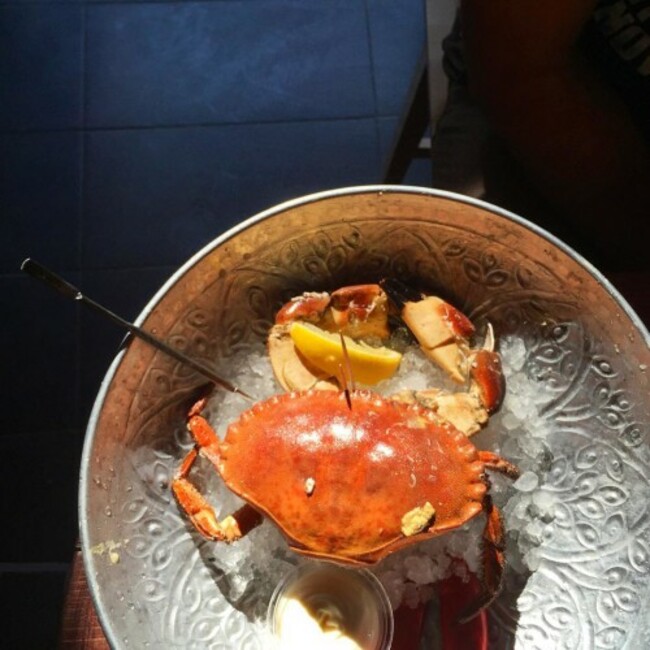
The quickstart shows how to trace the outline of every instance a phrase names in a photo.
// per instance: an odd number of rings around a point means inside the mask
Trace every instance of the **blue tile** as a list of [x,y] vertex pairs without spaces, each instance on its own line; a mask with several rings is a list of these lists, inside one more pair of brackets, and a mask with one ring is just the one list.
[[[0,436],[0,453],[5,461],[3,469],[3,498],[0,502],[0,516],[6,523],[3,531],[14,530],[12,534],[5,534],[0,537],[0,557],[3,564],[0,583],[0,591],[3,591],[3,581],[11,567],[3,563],[19,563],[23,564],[41,562],[61,564],[68,563],[73,556],[75,541],[78,537],[77,512],[77,498],[83,437],[81,432],[64,430],[30,434]],[[56,644],[9,644],[5,635],[9,612],[3,611],[3,648],[56,648]],[[40,620],[38,609],[43,603],[33,594],[34,616]],[[37,639],[38,631],[29,630],[24,633],[27,640],[32,635]],[[56,572],[62,567],[49,567]],[[3,597],[3,606],[10,603]]]
[[[382,168],[385,169],[388,162],[388,158],[391,154],[394,141],[400,121],[398,117],[380,117],[378,120],[378,126]],[[431,187],[432,181],[432,170],[430,158],[414,158],[407,169],[401,184],[424,187]]]
[[243,219],[284,200],[318,190],[378,181],[380,168],[375,120],[340,120],[342,121],[118,131],[92,133],[87,136],[83,258],[84,266],[89,268],[116,267],[177,266],[206,243]]
[[17,272],[23,258],[30,256],[60,269],[77,268],[79,259],[80,192],[81,178],[81,135],[74,132],[11,134],[0,135],[0,234],[0,272]]
[[23,129],[73,128],[81,126],[82,116],[82,8],[77,5],[54,4],[50,5],[25,5],[0,5],[0,80],[0,129],[6,130]]
[[377,119],[378,127],[379,141],[381,161],[383,166],[387,163],[387,159],[391,153],[395,138],[397,137],[397,131],[400,121],[398,117],[380,117]]
[[[173,273],[176,268],[170,267],[141,269],[113,269],[85,271],[83,276],[82,289],[88,296],[104,305],[127,320],[134,321],[139,314],[156,292]],[[119,349],[126,332],[90,310],[84,310],[81,315],[80,356],[80,375],[81,383],[79,414],[80,423],[85,426],[102,380]]]
[[[16,434],[74,428],[75,422],[75,408],[77,384],[77,305],[71,304],[30,278],[0,276],[0,312],[3,316],[3,325],[0,329],[0,348],[3,352],[0,367],[0,389],[5,407],[0,410],[0,435]],[[70,278],[73,283],[76,277],[73,273]]]
[[327,2],[234,2],[151,4],[114,4],[89,6],[87,18],[87,125],[94,126],[173,125],[339,118],[372,115],[374,111],[369,50],[363,0],[331,0]]
[[426,24],[424,6],[424,0],[403,0],[399,2],[392,0],[368,0],[373,66],[377,98],[377,111],[379,115],[400,115],[405,108],[408,92],[414,77],[418,62],[425,46],[426,32]]
[[87,102],[87,123],[92,126],[172,125],[329,118],[368,115],[374,112],[368,42],[362,0],[337,0],[325,3],[275,2],[240,2],[145,4],[92,6],[88,7]]

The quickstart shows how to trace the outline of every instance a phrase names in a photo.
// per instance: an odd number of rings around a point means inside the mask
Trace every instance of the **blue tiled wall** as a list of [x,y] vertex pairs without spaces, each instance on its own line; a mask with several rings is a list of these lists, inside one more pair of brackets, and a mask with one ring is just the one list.
[[[234,0],[146,2],[34,2],[5,0],[0,6],[0,299],[2,303],[0,452],[4,460],[3,491],[22,492],[20,507],[11,499],[2,499],[2,521],[11,522],[15,535],[3,535],[0,562],[17,570],[46,563],[51,589],[60,591],[61,581],[51,580],[52,566],[66,568],[76,535],[76,487],[84,424],[101,379],[123,334],[20,274],[20,260],[32,255],[130,319],[134,318],[161,283],[195,251],[240,220],[288,198],[331,187],[379,182],[382,164],[425,39],[424,0]],[[2,570],[0,585],[17,586]]]

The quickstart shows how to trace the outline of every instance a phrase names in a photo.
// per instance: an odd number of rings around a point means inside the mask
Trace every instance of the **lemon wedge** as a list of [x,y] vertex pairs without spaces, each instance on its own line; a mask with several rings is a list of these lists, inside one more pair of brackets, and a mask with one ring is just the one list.
[[[343,350],[339,334],[330,333],[310,323],[298,321],[293,323],[290,328],[290,335],[298,351],[313,365],[335,377],[341,377],[340,367],[344,362]],[[385,347],[375,348],[345,336],[345,343],[349,359],[353,380],[361,384],[373,385],[392,376],[397,369],[402,357],[400,353]]]

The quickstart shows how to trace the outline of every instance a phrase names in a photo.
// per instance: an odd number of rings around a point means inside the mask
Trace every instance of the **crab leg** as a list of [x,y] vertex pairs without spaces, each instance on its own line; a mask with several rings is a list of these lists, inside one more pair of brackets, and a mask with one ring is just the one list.
[[440,641],[439,646],[442,650],[460,650],[470,648],[474,650],[488,650],[488,635],[487,616],[485,610],[481,610],[469,621],[461,622],[458,617],[481,592],[482,587],[477,575],[469,573],[469,579],[462,579],[456,575],[451,576],[439,583],[437,588],[439,600]]
[[504,532],[502,518],[499,510],[493,504],[490,496],[486,495],[484,502],[484,509],[486,513],[486,524],[483,534],[483,572],[480,579],[481,587],[481,594],[459,617],[459,622],[465,622],[470,620],[491,604],[501,591],[505,563],[504,554]]
[[180,507],[186,514],[194,526],[204,537],[216,541],[225,541],[229,543],[237,540],[244,536],[262,522],[262,517],[255,509],[246,504],[232,514],[227,516],[220,522],[217,518],[213,508],[189,480],[182,477],[176,477],[172,484],[173,493]]
[[473,352],[470,358],[470,375],[472,386],[476,391],[485,410],[490,414],[499,408],[504,396],[505,388],[500,355],[494,351],[494,335],[492,327],[488,322],[487,333],[483,348]]
[[202,399],[191,408],[188,428],[197,443],[184,459],[172,483],[172,491],[180,507],[186,514],[194,526],[203,536],[216,541],[234,542],[245,535],[262,522],[262,516],[253,508],[248,503],[232,514],[219,521],[213,508],[188,478],[191,470],[200,452],[216,466],[220,458],[219,440],[211,426],[200,413],[205,405],[206,400]]
[[486,468],[495,471],[499,472],[514,480],[520,477],[520,470],[513,464],[502,458],[494,452],[482,450],[478,450],[479,459],[483,462]]
[[[504,528],[501,514],[499,510],[494,504],[490,495],[486,493],[483,502],[483,509],[486,515],[486,523],[483,534],[483,574],[481,578],[482,594],[460,616],[460,621],[468,621],[491,603],[498,595],[501,589],[505,564],[504,551]],[[492,452],[479,450],[478,452],[479,458],[487,469],[500,472],[512,479],[518,478],[520,474],[519,468]]]

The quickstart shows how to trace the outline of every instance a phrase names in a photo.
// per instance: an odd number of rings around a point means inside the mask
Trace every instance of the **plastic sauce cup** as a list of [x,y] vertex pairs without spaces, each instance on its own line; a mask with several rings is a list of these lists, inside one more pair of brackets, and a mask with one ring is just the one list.
[[378,579],[367,570],[344,567],[330,563],[316,562],[300,566],[285,577],[275,590],[268,607],[268,622],[278,650],[288,650],[296,648],[315,650],[389,650],[393,635],[393,613],[387,594]]

